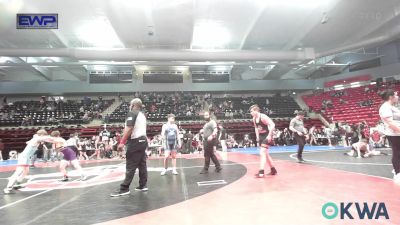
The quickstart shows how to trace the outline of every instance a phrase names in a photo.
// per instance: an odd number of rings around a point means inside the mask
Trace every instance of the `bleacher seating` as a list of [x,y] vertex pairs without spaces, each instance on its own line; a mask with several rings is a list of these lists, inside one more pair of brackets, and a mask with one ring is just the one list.
[[[115,100],[104,100],[102,104],[99,104],[99,100],[91,100],[89,105],[83,101],[85,100],[77,101],[73,101],[69,100],[65,102],[57,102],[51,101],[47,102],[33,101],[18,101],[8,105],[5,105],[0,111],[1,116],[0,119],[0,126],[21,126],[23,122],[24,118],[30,118],[28,122],[24,125],[46,125],[69,124],[80,124],[89,122],[89,120],[84,120],[84,112],[80,112],[80,108],[83,107],[86,111],[93,105],[100,106],[96,109],[100,112],[110,106]],[[54,121],[49,122],[48,118],[54,118]],[[6,117],[8,118],[1,118]]]
[[[224,126],[228,133],[238,135],[250,134],[254,133],[254,129],[248,109],[251,104],[258,104],[264,113],[268,113],[273,119],[278,129],[288,128],[290,119],[294,116],[294,111],[301,109],[292,97],[284,96],[280,96],[268,97],[269,105],[266,101],[266,97],[217,97],[197,95],[188,92],[182,94],[164,95],[162,102],[159,94],[142,94],[141,98],[145,106],[145,112],[149,122],[147,132],[149,138],[160,133],[162,123],[166,121],[167,114],[174,113],[181,129],[194,133],[198,133],[205,123],[199,114],[206,105],[215,113],[218,119]],[[33,120],[36,127],[41,126],[50,131],[55,130],[59,130],[64,138],[68,138],[69,134],[78,132],[81,137],[91,138],[99,133],[103,127],[99,126],[84,128],[79,126],[70,128],[46,123],[46,119],[53,116],[63,124],[81,124],[83,115],[79,108],[88,106],[87,99],[77,98],[65,102],[61,105],[56,105],[48,104],[56,108],[51,110],[44,109],[43,104],[38,101],[15,101],[14,104],[3,107],[0,112],[7,114],[13,112],[13,118],[6,120],[0,120],[0,126],[11,126],[18,127],[21,125],[23,118],[30,116]],[[25,146],[25,142],[31,138],[38,128],[7,128],[0,131],[0,137],[5,144],[7,151],[12,150],[22,151]],[[117,131],[122,132],[123,128],[121,124],[111,124],[124,122],[128,109],[128,102],[122,102],[120,106],[107,118],[108,130],[112,132]],[[305,123],[308,128],[314,125],[318,127],[322,127],[322,121],[313,119],[306,119]],[[103,106],[100,111],[105,109],[113,103],[114,99],[104,100]],[[89,105],[97,104],[99,100],[92,100]],[[192,116],[187,116],[188,109],[192,112]],[[71,119],[68,117],[71,113],[75,118]],[[132,98],[131,96],[126,98],[128,100]]]
[[[261,107],[263,112],[268,114],[270,117],[275,118],[292,117],[295,110],[300,110],[299,106],[292,97],[284,96],[277,96],[273,97],[268,97],[269,103],[267,106],[266,101],[267,97],[250,97],[246,98],[238,97],[234,97],[224,98],[220,97],[212,98],[211,105],[211,109],[218,119],[249,119],[251,116],[248,111],[250,105],[257,104]],[[174,113],[176,116],[176,120],[180,121],[187,120],[201,120],[199,113],[201,110],[201,103],[196,102],[189,96],[183,96],[178,103],[175,101],[160,102],[155,99],[146,99],[142,101],[146,107],[145,109],[148,120],[153,121],[164,121],[169,113]],[[129,102],[124,102],[110,115],[109,122],[113,123],[118,122],[124,122],[129,106]],[[192,106],[195,108],[191,112],[190,116],[186,115],[188,106]],[[233,116],[226,116],[227,114],[232,112]],[[228,104],[228,108],[224,106],[224,102]]]
[[[384,84],[378,88],[374,85],[364,86],[354,88],[350,88],[338,91],[339,90],[333,90],[317,94],[303,96],[303,99],[308,106],[314,111],[322,113],[329,122],[346,122],[350,124],[355,124],[365,120],[371,126],[375,126],[380,119],[378,111],[382,101],[378,94],[378,91],[383,90],[389,87],[400,92],[400,85],[392,83],[393,84]],[[329,100],[332,102],[332,106],[324,109],[322,105],[324,100]],[[372,104],[369,106],[360,106],[360,102],[368,100],[372,100]],[[343,96],[332,96],[336,93],[341,91],[345,92]],[[365,90],[366,86],[370,91],[366,92]]]

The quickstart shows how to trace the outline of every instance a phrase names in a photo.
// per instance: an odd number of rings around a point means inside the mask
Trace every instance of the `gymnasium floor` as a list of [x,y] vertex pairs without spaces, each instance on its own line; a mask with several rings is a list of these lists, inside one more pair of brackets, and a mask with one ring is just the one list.
[[[391,174],[390,156],[376,156],[372,158],[360,159],[344,156],[345,148],[315,147],[307,146],[304,156],[308,163],[302,164],[296,163],[293,157],[295,146],[271,149],[279,175],[259,179],[253,177],[257,171],[259,158],[256,149],[239,149],[233,152],[219,154],[223,164],[223,172],[214,173],[214,168],[210,168],[210,173],[205,175],[198,174],[202,166],[202,156],[197,154],[185,155],[178,159],[179,175],[160,176],[162,160],[158,158],[151,158],[148,162],[149,171],[148,192],[136,192],[132,189],[137,186],[137,176],[132,184],[130,195],[112,199],[108,195],[117,188],[124,175],[124,161],[113,160],[90,161],[82,164],[90,178],[83,182],[73,180],[66,183],[59,182],[60,176],[53,164],[39,163],[37,168],[31,170],[28,185],[13,195],[0,195],[0,212],[1,224],[64,224],[68,219],[68,224],[172,224],[176,225],[191,224],[238,224],[242,225],[247,224],[352,224],[356,222],[362,224],[400,224],[400,185],[395,185],[390,178]],[[329,220],[321,215],[322,206],[329,201],[338,204],[342,202],[385,202],[390,219],[371,220],[355,218],[355,220],[337,218]],[[0,184],[3,188],[15,165],[1,165],[0,170]],[[355,208],[348,211],[356,212]],[[75,174],[71,171],[73,178]]]

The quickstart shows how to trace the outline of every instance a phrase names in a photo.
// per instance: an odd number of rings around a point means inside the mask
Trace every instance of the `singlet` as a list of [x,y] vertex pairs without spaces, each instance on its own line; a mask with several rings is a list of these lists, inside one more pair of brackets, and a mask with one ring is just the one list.
[[258,119],[258,121],[257,123],[257,119],[253,119],[254,125],[255,123],[255,126],[258,130],[260,135],[261,134],[268,134],[269,130],[268,128],[268,124],[264,124],[261,119],[264,114],[260,113],[260,115]]

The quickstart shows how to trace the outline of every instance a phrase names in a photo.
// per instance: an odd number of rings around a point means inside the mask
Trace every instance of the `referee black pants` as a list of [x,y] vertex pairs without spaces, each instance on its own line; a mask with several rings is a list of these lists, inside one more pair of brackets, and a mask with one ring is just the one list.
[[126,154],[126,173],[125,178],[123,182],[120,186],[120,190],[124,191],[128,191],[131,183],[134,177],[136,169],[139,168],[139,186],[142,187],[146,186],[147,182],[147,166],[146,162],[147,156],[145,152],[148,146],[147,139],[146,137],[139,137],[141,138],[133,139],[129,140],[126,145],[127,149]]
[[294,133],[294,138],[296,141],[298,145],[297,156],[298,159],[302,159],[302,155],[304,148],[304,147],[306,143],[304,134],[303,136],[301,136],[296,133]]
[[216,168],[220,168],[221,166],[214,152],[214,144],[215,146],[214,140],[210,142],[209,143],[206,139],[203,143],[204,149],[204,156],[205,160],[204,167],[203,169],[207,171],[210,165],[210,161],[212,160],[216,167]]
[[387,137],[392,148],[392,161],[393,167],[395,171],[396,174],[400,173],[400,136],[387,136]]

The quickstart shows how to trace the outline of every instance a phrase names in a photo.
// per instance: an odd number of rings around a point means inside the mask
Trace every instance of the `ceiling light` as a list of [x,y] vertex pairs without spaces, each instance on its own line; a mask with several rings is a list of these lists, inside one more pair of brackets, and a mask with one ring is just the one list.
[[194,48],[206,48],[210,49],[215,48],[222,48],[228,44],[230,40],[230,35],[228,31],[224,25],[220,22],[212,21],[200,21],[195,24],[193,35],[192,46]]
[[98,70],[102,71],[103,70],[107,70],[108,68],[108,66],[102,65],[96,65],[92,66],[93,71],[94,70]]
[[4,5],[7,11],[14,13],[18,13],[22,7],[23,5],[23,1],[21,0],[0,0],[0,5]]
[[279,1],[275,0],[259,0],[262,1],[268,6],[277,7],[283,7],[302,8],[312,8],[310,9],[316,8],[328,3],[330,1],[328,0],[323,0],[325,1],[319,0],[283,0]]
[[123,45],[112,26],[108,19],[104,17],[100,17],[93,20],[88,21],[77,28],[76,33],[78,38],[96,47],[105,48],[114,48],[123,47]]
[[9,57],[0,57],[0,63],[7,63],[12,62],[11,58]]

